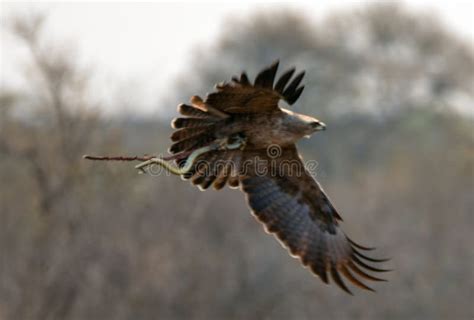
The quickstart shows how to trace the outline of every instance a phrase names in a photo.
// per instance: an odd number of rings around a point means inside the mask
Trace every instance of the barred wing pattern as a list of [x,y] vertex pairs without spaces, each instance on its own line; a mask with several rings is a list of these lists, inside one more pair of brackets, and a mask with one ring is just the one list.
[[296,102],[303,91],[304,86],[299,86],[304,76],[305,72],[301,72],[289,83],[295,71],[294,67],[283,73],[274,86],[274,82],[279,63],[280,62],[276,61],[268,67],[262,70],[257,76],[253,84],[251,84],[246,73],[244,71],[240,77],[233,77],[231,83],[223,83],[216,86],[217,92],[212,93],[207,96],[204,105],[220,110],[227,113],[250,113],[274,111],[279,111],[278,102],[281,98],[291,105]]
[[368,273],[368,271],[377,272],[389,271],[369,265],[373,263],[387,261],[387,259],[375,259],[367,256],[360,251],[372,250],[356,243],[347,237],[339,226],[340,217],[323,190],[308,172],[304,170],[303,165],[295,148],[284,149],[283,160],[299,161],[300,169],[292,167],[292,171],[280,172],[276,175],[269,175],[261,176],[253,174],[242,177],[241,182],[241,188],[246,193],[248,202],[254,214],[265,226],[267,232],[275,234],[277,238],[290,252],[292,256],[300,258],[301,262],[319,276],[323,282],[329,283],[329,275],[337,285],[348,293],[352,294],[342,279],[341,274],[347,278],[353,284],[363,289],[375,291],[360,280],[385,281]]

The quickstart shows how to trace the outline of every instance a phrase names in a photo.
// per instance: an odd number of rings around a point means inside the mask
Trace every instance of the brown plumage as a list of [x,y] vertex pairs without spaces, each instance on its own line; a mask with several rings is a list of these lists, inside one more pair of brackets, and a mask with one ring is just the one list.
[[[387,260],[370,258],[360,251],[373,250],[357,244],[347,237],[338,225],[342,219],[318,183],[305,168],[303,162],[296,149],[295,142],[303,137],[325,128],[324,124],[315,118],[291,112],[278,106],[279,100],[284,100],[290,105],[296,102],[305,87],[300,85],[304,75],[304,71],[293,77],[295,70],[291,69],[283,73],[274,85],[278,61],[260,72],[252,85],[245,72],[239,77],[233,77],[231,82],[216,85],[217,91],[208,95],[204,100],[196,96],[192,97],[190,105],[179,105],[178,110],[184,117],[173,120],[172,125],[176,130],[171,137],[173,143],[169,151],[175,154],[185,154],[214,142],[224,140],[231,143],[237,139],[245,139],[245,146],[239,149],[210,151],[200,156],[195,162],[191,170],[182,177],[205,190],[212,185],[216,189],[221,189],[227,184],[231,187],[240,187],[245,194],[253,213],[265,226],[266,231],[275,235],[294,257],[298,258],[327,284],[330,278],[346,292],[352,293],[342,279],[341,274],[354,285],[364,289],[373,290],[360,280],[384,281],[368,273],[388,271],[370,265]],[[183,165],[186,157],[178,159],[178,165]]]

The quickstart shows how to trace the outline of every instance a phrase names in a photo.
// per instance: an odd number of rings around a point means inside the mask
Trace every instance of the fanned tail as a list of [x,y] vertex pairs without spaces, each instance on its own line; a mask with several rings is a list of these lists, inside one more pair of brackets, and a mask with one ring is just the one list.
[[225,113],[220,114],[211,111],[208,107],[205,106],[200,97],[194,96],[191,100],[191,105],[185,104],[178,105],[178,112],[185,117],[176,118],[172,122],[172,128],[178,129],[171,135],[171,139],[174,143],[170,146],[169,151],[173,154],[191,151],[204,146],[210,143],[216,139],[215,134],[215,125],[227,117]]

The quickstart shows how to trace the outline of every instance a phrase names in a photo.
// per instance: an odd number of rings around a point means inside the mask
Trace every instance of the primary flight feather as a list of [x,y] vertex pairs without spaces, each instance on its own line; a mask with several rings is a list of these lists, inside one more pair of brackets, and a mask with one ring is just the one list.
[[235,188],[239,187],[245,193],[252,212],[265,226],[266,231],[275,235],[293,256],[297,257],[327,284],[330,278],[346,292],[351,293],[341,275],[360,288],[373,290],[361,280],[384,281],[368,273],[388,271],[371,265],[385,260],[368,257],[360,251],[373,250],[356,243],[347,237],[340,227],[340,216],[318,183],[306,169],[295,145],[296,141],[317,131],[325,130],[325,124],[315,118],[293,112],[279,107],[278,103],[281,99],[291,105],[297,101],[304,88],[301,84],[305,72],[294,75],[295,68],[284,72],[275,83],[278,61],[260,72],[252,85],[245,72],[239,77],[233,77],[229,83],[217,84],[216,90],[204,99],[193,95],[190,105],[184,104],[178,106],[178,110],[184,117],[173,119],[172,126],[176,129],[171,137],[173,143],[169,149],[179,166],[184,167],[191,153],[218,143],[220,148],[208,149],[197,157],[182,176],[204,190],[212,185],[216,190],[228,185]]

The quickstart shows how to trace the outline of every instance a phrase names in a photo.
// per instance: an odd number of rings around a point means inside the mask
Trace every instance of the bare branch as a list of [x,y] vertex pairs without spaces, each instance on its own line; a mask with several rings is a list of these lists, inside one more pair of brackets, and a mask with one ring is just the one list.
[[96,161],[147,161],[151,159],[155,158],[155,156],[149,156],[145,155],[141,157],[139,156],[98,156],[84,155],[83,158],[84,159]]

